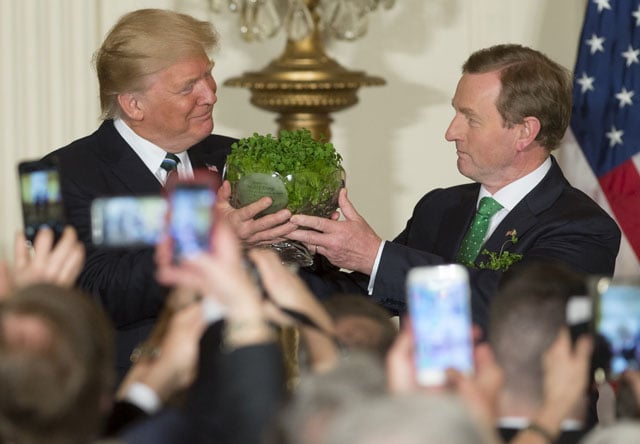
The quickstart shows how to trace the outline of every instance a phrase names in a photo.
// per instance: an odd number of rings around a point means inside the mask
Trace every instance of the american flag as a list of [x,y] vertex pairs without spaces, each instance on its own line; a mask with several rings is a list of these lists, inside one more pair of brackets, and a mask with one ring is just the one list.
[[633,266],[625,262],[622,268],[632,272],[639,272],[638,259],[640,255],[640,143],[640,0],[589,0],[578,50],[578,57],[574,71],[573,111],[570,125],[573,135],[594,175],[606,202],[602,202],[615,218],[622,230],[627,244],[622,247],[617,269],[621,269],[621,260],[626,247],[627,253],[626,261],[633,262]]

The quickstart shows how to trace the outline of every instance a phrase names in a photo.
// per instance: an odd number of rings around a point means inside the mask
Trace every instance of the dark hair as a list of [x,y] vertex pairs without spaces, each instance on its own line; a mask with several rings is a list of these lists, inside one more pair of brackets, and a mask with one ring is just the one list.
[[396,326],[391,319],[391,313],[381,306],[369,299],[359,294],[337,294],[329,298],[323,300],[323,304],[334,322],[349,316],[358,316],[366,318],[374,322],[379,328],[379,338],[371,344],[351,344],[353,345],[374,351],[380,356],[384,357],[397,336],[398,330]]
[[514,44],[502,44],[483,49],[473,53],[463,65],[462,69],[463,73],[476,74],[500,71],[502,88],[496,104],[497,109],[508,127],[522,122],[525,117],[532,116],[540,120],[540,130],[536,138],[539,143],[550,151],[557,148],[570,122],[572,99],[572,79],[569,71],[540,52],[530,48]]
[[498,290],[491,302],[489,318],[488,337],[498,363],[504,369],[505,375],[505,389],[526,397],[531,400],[541,400],[543,379],[542,355],[554,341],[563,327],[567,327],[566,314],[567,302],[571,296],[586,295],[586,277],[559,263],[549,262],[530,262],[516,265],[506,272]]
[[[99,433],[106,396],[113,391],[114,371],[112,329],[105,315],[88,296],[75,291],[51,285],[39,284],[22,289],[0,304],[0,442],[88,443]],[[26,321],[32,321],[42,332],[39,338],[30,340],[24,331],[14,332]],[[12,320],[17,322],[11,327]]]

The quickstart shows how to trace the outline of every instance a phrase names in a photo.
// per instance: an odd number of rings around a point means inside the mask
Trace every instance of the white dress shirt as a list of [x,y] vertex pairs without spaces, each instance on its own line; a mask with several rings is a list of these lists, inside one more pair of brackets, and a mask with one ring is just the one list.
[[[118,132],[138,156],[142,160],[149,170],[158,180],[164,186],[167,176],[167,171],[161,168],[160,166],[166,155],[166,151],[149,141],[143,138],[136,133],[121,119],[116,119],[113,124]],[[193,170],[187,151],[178,153],[174,153],[180,160],[177,167],[178,177],[182,179],[189,179],[194,177]]]

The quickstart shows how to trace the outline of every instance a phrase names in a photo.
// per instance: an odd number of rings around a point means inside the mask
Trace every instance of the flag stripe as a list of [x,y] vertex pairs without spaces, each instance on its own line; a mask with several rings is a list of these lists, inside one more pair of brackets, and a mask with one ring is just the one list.
[[636,256],[640,257],[640,236],[637,235],[640,231],[640,175],[637,170],[633,160],[629,160],[599,178],[599,182],[609,202],[611,208],[622,230],[626,233],[635,233],[636,236],[627,236]]

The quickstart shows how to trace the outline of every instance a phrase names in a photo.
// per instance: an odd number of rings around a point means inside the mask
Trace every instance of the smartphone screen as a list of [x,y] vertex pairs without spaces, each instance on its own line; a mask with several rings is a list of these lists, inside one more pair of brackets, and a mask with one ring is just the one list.
[[473,343],[471,329],[470,293],[467,270],[458,264],[448,265],[419,267],[413,269],[408,273],[407,284],[409,313],[415,341],[415,358],[418,382],[423,385],[443,385],[446,381],[445,369],[454,368],[464,373],[473,372]]
[[573,344],[582,334],[587,334],[591,333],[592,317],[592,300],[589,296],[577,295],[569,298],[566,308],[566,319],[569,330]]
[[33,241],[38,230],[44,227],[50,227],[54,232],[56,238],[60,236],[64,228],[65,223],[64,210],[61,191],[59,173],[56,166],[39,161],[27,161],[19,163],[18,168],[21,198],[25,234],[28,241]]
[[602,278],[595,282],[595,308],[594,325],[596,334],[600,335],[606,346],[610,357],[609,376],[614,379],[627,369],[640,370],[640,279],[618,279]]
[[169,194],[170,215],[169,232],[173,240],[174,250],[174,257],[176,261],[191,256],[200,252],[209,250],[211,229],[213,221],[213,208],[216,198],[215,192],[209,184],[194,182],[184,182],[176,184]]
[[166,200],[161,195],[149,195],[147,196],[119,196],[98,198],[93,201],[91,207],[92,240],[95,245],[123,248],[130,247],[153,246],[157,244],[165,229],[167,206]]

